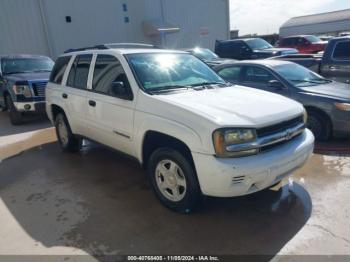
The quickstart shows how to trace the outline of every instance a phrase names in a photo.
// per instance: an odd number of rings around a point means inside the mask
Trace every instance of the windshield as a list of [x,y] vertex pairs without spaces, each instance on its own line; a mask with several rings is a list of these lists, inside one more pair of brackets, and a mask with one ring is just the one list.
[[259,38],[254,38],[256,39],[251,39],[245,40],[245,41],[251,49],[255,50],[262,49],[266,49],[274,47],[268,43],[268,42],[264,40]]
[[49,58],[44,58],[46,57],[42,58],[3,58],[1,61],[1,67],[3,74],[25,73],[34,72],[45,72],[45,71],[49,72],[51,71],[54,64],[54,62]]
[[130,65],[133,69],[142,87],[147,91],[166,90],[198,86],[208,84],[226,84],[226,82],[222,79],[204,63],[197,58],[190,54],[155,53],[149,53],[147,54],[131,54],[127,55]]
[[292,63],[290,64],[286,64],[275,66],[274,67],[275,71],[278,73],[287,80],[291,82],[295,87],[301,87],[305,86],[316,85],[331,82],[331,81],[326,79],[319,75],[309,70],[304,67],[297,64]]
[[308,41],[312,43],[320,42],[323,41],[319,38],[315,36],[311,35],[312,36],[307,36],[305,37]]
[[214,53],[208,49],[199,48],[195,48],[195,49],[189,51],[192,53],[192,54],[199,58],[203,60],[212,60],[218,58],[218,56]]

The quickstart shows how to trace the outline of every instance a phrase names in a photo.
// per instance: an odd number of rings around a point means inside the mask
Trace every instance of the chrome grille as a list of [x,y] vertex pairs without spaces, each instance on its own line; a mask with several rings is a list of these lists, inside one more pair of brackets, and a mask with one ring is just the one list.
[[229,152],[234,152],[245,151],[254,149],[259,150],[256,152],[261,152],[266,151],[278,146],[286,143],[294,139],[303,133],[305,126],[302,115],[287,121],[284,121],[280,123],[273,125],[261,128],[256,130],[257,134],[257,139],[254,141],[242,144],[236,144],[227,146],[226,149]]
[[45,90],[47,82],[46,81],[44,82],[36,82],[32,83],[32,85],[34,92],[35,96],[44,97],[45,97]]

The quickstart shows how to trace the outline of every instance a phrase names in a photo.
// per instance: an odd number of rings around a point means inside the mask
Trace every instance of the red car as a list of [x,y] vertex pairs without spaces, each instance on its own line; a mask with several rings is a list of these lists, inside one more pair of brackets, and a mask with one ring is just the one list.
[[302,35],[298,36],[291,36],[283,38],[280,39],[278,48],[279,47],[285,47],[298,49],[299,53],[306,54],[314,54],[324,50],[328,42],[324,41],[323,41],[319,38],[315,36],[311,35]]

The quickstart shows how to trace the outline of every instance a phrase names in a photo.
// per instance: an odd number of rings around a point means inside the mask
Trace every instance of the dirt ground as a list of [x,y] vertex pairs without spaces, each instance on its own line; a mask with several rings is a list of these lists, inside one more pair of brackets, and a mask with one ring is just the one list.
[[96,255],[103,254],[206,254],[220,255],[241,254],[264,254],[271,258],[278,254],[350,254],[350,158],[346,151],[350,146],[350,140],[336,140],[330,143],[316,145],[319,153],[314,154],[306,166],[285,181],[279,191],[272,190],[243,197],[225,199],[207,198],[195,213],[188,215],[182,215],[172,212],[160,205],[150,190],[144,172],[135,161],[101,146],[87,143],[79,154],[63,154],[57,144],[54,131],[47,120],[37,120],[18,127],[11,126],[5,113],[0,113],[0,255],[23,254],[41,255],[46,254],[75,255],[80,254]]

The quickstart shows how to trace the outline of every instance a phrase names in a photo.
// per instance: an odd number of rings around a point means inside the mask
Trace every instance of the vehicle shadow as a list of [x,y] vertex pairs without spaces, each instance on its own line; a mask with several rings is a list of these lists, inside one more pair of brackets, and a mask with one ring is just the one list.
[[16,126],[11,124],[7,112],[0,112],[0,136],[4,136],[17,134],[27,132],[34,131],[40,129],[46,128],[52,126],[48,119],[46,115],[26,115],[24,118],[24,122],[20,125],[16,125]]
[[184,254],[241,255],[249,254],[260,255],[267,255],[264,260],[269,261],[305,224],[312,213],[312,202],[308,193],[301,185],[285,186],[280,192],[266,191],[243,197],[226,199],[214,198],[207,198],[194,213],[187,215],[177,214],[161,206],[150,190],[145,174],[135,161],[113,151],[97,146],[84,148],[80,154],[62,154],[56,143],[29,150],[19,155],[3,161],[0,165],[0,195],[7,208],[20,225],[32,238],[48,247],[57,246],[67,246],[81,249],[95,256],[115,254]]
[[350,139],[348,138],[334,138],[329,141],[325,142],[316,142],[315,144],[315,148],[314,152],[318,154],[326,155],[330,155],[335,156],[333,155],[342,156],[349,156],[350,154]]

